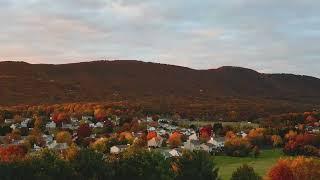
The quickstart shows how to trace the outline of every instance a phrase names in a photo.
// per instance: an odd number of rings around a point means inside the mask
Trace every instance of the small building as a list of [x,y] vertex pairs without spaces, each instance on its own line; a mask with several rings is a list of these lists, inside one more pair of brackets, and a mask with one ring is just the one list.
[[87,121],[92,121],[93,120],[93,116],[82,116],[82,120]]
[[130,145],[114,145],[116,146],[112,146],[110,149],[110,153],[114,154],[118,154],[126,150],[129,146]]
[[209,153],[211,153],[213,151],[214,145],[209,143],[204,143],[200,145],[200,149]]
[[156,148],[160,148],[162,146],[163,138],[159,136],[158,137],[154,137],[147,142],[148,146],[149,147]]
[[188,141],[184,143],[184,148],[191,151],[198,150],[200,150],[200,144],[201,144],[199,140],[188,140]]
[[65,129],[74,129],[73,125],[68,123],[62,123],[62,128]]
[[56,123],[52,121],[48,123],[47,122],[46,127],[48,129],[52,129],[56,128]]
[[104,124],[100,122],[97,122],[95,125],[96,128],[103,128],[104,126]]
[[188,139],[191,140],[199,140],[197,135],[195,134],[191,134],[193,135],[190,135]]
[[10,124],[14,123],[14,119],[5,119],[5,124]]
[[224,137],[214,137],[216,138],[212,138],[206,143],[212,144],[217,147],[224,147],[225,139]]
[[180,157],[182,154],[182,149],[180,148],[177,148],[170,150],[169,153],[171,157]]
[[57,143],[55,139],[51,144],[48,145],[48,148],[51,149],[59,151],[65,150],[69,147],[67,143]]

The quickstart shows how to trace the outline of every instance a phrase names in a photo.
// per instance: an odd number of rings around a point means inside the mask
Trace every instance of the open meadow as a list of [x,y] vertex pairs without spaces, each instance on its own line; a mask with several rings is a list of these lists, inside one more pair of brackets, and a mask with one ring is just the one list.
[[261,154],[257,158],[251,157],[241,157],[219,156],[215,156],[214,158],[214,162],[219,168],[219,174],[222,179],[223,180],[227,180],[231,178],[233,172],[239,167],[243,164],[247,164],[252,167],[254,168],[255,172],[257,172],[262,177],[266,174],[270,167],[275,164],[280,157],[284,156],[284,155],[281,149],[272,149],[268,150],[261,150]]

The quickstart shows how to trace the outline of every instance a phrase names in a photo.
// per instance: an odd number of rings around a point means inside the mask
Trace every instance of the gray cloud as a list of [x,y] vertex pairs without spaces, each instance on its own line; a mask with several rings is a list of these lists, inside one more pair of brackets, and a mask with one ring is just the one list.
[[226,1],[194,0],[186,1],[180,0],[73,0],[0,0],[0,58],[4,60],[25,60],[36,63],[62,63],[100,59],[136,59],[180,65],[203,69],[214,68],[225,65],[244,66],[268,73],[275,72],[282,72],[304,74],[320,77],[320,45],[320,24],[319,13],[320,2],[315,0],[230,0]]

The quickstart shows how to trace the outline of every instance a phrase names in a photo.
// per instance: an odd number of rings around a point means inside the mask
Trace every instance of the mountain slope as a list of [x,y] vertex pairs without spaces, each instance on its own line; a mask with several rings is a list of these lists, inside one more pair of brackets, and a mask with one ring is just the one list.
[[33,103],[50,103],[98,101],[131,99],[135,100],[152,98],[153,99],[161,99],[162,97],[183,98],[193,100],[201,98],[209,102],[218,98],[229,97],[245,99],[263,99],[286,100],[299,103],[320,104],[320,79],[314,77],[285,74],[262,74],[252,70],[238,67],[222,67],[217,69],[203,70],[195,70],[183,67],[168,65],[135,61],[95,61],[89,62],[57,65],[39,64],[30,64],[22,62],[0,62],[0,105],[10,105],[20,103],[26,104]]

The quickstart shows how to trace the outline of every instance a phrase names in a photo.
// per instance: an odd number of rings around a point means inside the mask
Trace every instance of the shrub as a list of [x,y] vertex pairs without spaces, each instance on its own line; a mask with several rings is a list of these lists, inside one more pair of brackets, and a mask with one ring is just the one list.
[[232,138],[226,141],[225,144],[224,149],[225,147],[225,152],[227,155],[241,157],[248,156],[252,149],[251,150],[251,145],[249,141],[243,138],[235,137],[236,138]]
[[262,178],[256,173],[255,172],[253,168],[248,166],[248,165],[245,164],[243,165],[236,170],[232,175],[231,180],[261,180]]
[[320,175],[320,162],[318,159],[301,157],[302,156],[295,158],[291,158],[281,159],[271,168],[267,175],[267,178],[271,180],[315,180],[319,179]]
[[188,151],[183,152],[183,153],[182,157],[178,158],[174,163],[173,161],[173,166],[177,175],[176,180],[187,180],[191,179],[200,180],[214,180],[219,179],[218,174],[218,168],[215,167],[215,165],[207,152],[201,151],[194,151],[192,152]]

